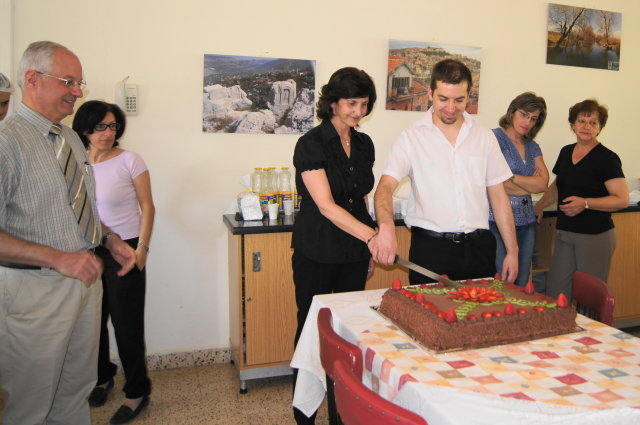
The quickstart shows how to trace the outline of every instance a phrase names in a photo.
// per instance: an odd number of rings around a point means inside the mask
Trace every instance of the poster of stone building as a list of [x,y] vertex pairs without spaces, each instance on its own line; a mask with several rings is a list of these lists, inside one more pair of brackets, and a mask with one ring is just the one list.
[[204,59],[203,102],[203,132],[210,133],[295,134],[304,134],[314,126],[315,106],[315,61],[291,59],[205,54]]
[[468,113],[477,114],[479,97],[481,58],[481,48],[446,44],[390,39],[389,48],[387,78],[387,89],[386,110],[415,111],[426,111],[431,105],[428,99],[428,90],[431,80],[431,71],[434,65],[441,60],[451,58],[463,62],[470,70],[472,74],[473,85],[470,92],[470,99],[466,109]]
[[556,4],[549,4],[549,12],[547,46],[547,63],[551,64],[612,70],[618,71],[620,62],[621,30],[622,15],[619,13],[602,10]]

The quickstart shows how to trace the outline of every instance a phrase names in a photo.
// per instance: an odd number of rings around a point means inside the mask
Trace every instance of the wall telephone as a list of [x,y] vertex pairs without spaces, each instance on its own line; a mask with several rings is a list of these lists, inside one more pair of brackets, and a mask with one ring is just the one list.
[[116,104],[129,116],[138,114],[138,95],[137,84],[125,84],[128,78],[127,76],[124,80],[116,83],[115,90]]

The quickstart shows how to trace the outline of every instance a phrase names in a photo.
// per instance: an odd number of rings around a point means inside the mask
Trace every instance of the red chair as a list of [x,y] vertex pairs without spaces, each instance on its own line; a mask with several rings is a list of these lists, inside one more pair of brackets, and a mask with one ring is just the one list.
[[319,333],[320,351],[320,358],[322,366],[326,373],[327,379],[327,390],[329,417],[329,424],[334,425],[339,424],[334,395],[333,370],[333,366],[336,360],[342,360],[346,362],[360,380],[362,379],[363,367],[363,359],[361,350],[355,345],[347,341],[341,337],[334,331],[333,326],[332,314],[330,308],[323,308],[319,310],[317,321]]
[[427,425],[426,420],[420,416],[401,407],[383,398],[366,387],[343,360],[339,360],[334,363],[334,370],[333,374],[335,382],[334,390],[336,399],[337,409],[341,419],[345,425],[399,424],[404,425]]
[[601,322],[609,326],[613,326],[613,313],[615,300],[615,296],[612,288],[607,284],[598,278],[587,273],[578,270],[574,272],[573,279],[572,297],[577,303],[577,312],[588,317]]

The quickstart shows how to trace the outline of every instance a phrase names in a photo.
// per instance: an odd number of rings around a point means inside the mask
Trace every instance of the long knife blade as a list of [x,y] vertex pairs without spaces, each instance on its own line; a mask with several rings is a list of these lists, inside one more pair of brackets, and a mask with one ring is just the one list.
[[396,256],[395,262],[409,269],[442,283],[455,288],[461,288],[464,286],[459,283],[451,280],[435,273],[427,269],[417,265],[397,255]]

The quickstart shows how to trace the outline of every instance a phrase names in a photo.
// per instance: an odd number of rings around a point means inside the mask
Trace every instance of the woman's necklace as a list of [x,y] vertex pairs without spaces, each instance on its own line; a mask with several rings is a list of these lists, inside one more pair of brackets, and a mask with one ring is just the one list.
[[349,140],[345,140],[345,142],[346,146],[350,146],[350,141]]

